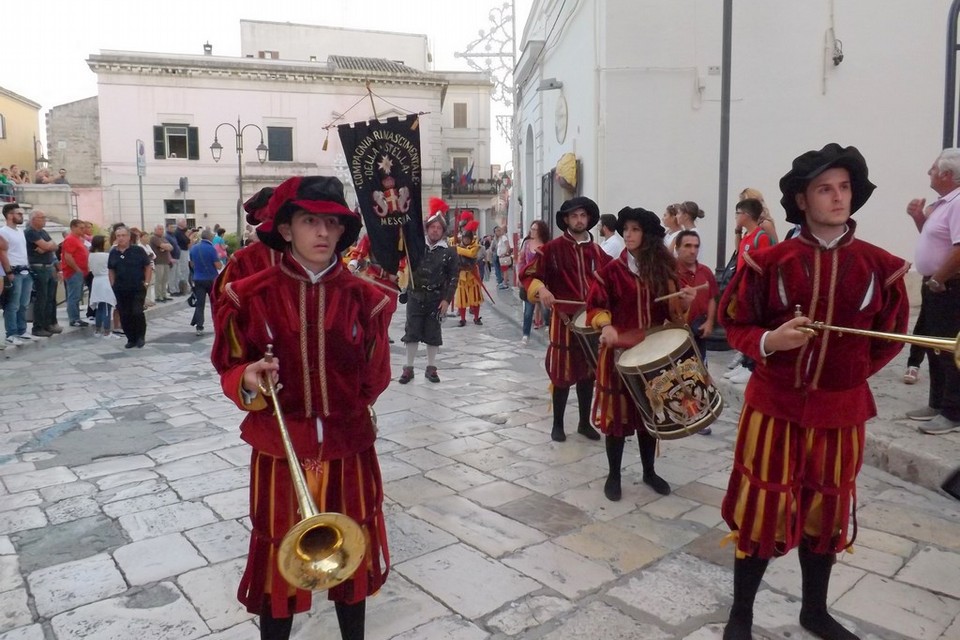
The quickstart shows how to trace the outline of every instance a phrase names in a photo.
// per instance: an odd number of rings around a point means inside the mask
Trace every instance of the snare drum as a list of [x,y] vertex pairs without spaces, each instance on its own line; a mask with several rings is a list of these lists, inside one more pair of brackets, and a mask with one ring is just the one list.
[[585,353],[591,368],[594,373],[597,371],[601,332],[597,330],[587,323],[587,312],[585,308],[574,317],[569,326],[570,330],[577,339]]
[[697,433],[713,423],[723,410],[723,400],[701,359],[688,328],[675,325],[664,325],[664,327],[649,330],[644,341],[622,353],[616,364],[618,371],[640,410],[647,430],[654,436],[661,439],[676,439]]

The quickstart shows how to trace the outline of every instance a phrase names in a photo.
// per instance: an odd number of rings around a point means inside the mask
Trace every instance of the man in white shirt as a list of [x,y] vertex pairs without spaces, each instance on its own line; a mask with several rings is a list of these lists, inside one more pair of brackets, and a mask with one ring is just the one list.
[[10,269],[6,270],[4,287],[11,287],[3,311],[6,336],[6,345],[21,346],[24,342],[20,337],[26,334],[26,308],[29,303],[32,290],[32,278],[29,268],[25,235],[18,227],[23,221],[23,211],[17,203],[9,203],[3,206],[4,225],[0,230],[0,234],[7,243],[7,259]]
[[616,215],[608,214],[604,214],[600,216],[600,227],[599,234],[603,239],[600,243],[601,249],[608,255],[614,259],[619,258],[625,247],[624,240],[616,231],[617,221]]
[[[922,329],[925,334],[939,337],[954,338],[960,330],[960,198],[960,149],[952,148],[943,150],[928,172],[931,187],[940,197],[927,208],[924,199],[915,199],[906,207],[920,234],[916,249],[915,266],[923,278],[920,315],[923,319]],[[930,378],[928,406],[907,412],[907,417],[921,422],[919,431],[930,434],[944,434],[960,429],[960,374],[953,362],[953,354],[947,351],[938,354],[928,351]]]

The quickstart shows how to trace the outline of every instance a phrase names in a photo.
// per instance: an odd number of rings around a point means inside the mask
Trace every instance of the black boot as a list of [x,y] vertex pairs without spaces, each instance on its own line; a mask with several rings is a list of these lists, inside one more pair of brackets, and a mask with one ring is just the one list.
[[836,558],[835,554],[817,554],[809,549],[802,543],[798,549],[802,577],[802,605],[799,618],[801,626],[823,640],[859,640],[857,636],[846,629],[827,612],[827,596],[831,571]]
[[275,618],[265,609],[260,616],[260,636],[261,640],[288,640],[291,632],[293,617],[279,618]]
[[604,493],[607,499],[615,502],[620,500],[622,495],[621,484],[621,470],[622,456],[625,442],[625,438],[613,436],[605,436],[605,446],[609,469],[608,477],[604,486]]
[[335,601],[335,607],[342,640],[363,640],[364,636],[365,618],[365,600],[352,605]]
[[578,402],[579,417],[578,428],[578,433],[591,440],[600,440],[601,436],[591,425],[590,420],[590,416],[593,388],[593,381],[580,381],[576,385],[576,390]]
[[662,495],[668,495],[672,492],[670,486],[664,479],[657,475],[654,468],[656,455],[657,441],[655,438],[643,429],[638,429],[637,434],[641,460],[643,469],[643,482],[649,485],[658,493]]
[[569,394],[569,387],[558,387],[554,386],[552,394],[553,414],[553,426],[551,436],[552,440],[562,442],[566,440],[564,429],[564,419],[565,409]]
[[730,612],[730,616],[723,635],[723,640],[752,640],[752,626],[754,601],[769,560],[749,556],[742,559],[736,559],[734,566],[734,601]]

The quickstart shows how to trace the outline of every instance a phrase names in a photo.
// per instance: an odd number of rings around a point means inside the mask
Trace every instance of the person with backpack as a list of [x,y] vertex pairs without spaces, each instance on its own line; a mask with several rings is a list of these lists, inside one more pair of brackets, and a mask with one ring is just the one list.
[[[745,255],[749,252],[775,245],[775,240],[765,231],[760,226],[760,220],[763,213],[763,204],[760,200],[753,198],[747,198],[737,203],[735,213],[735,220],[738,228],[742,228],[743,234],[739,243],[736,272],[741,272],[745,264]],[[735,384],[745,384],[749,379],[756,363],[750,358],[743,356],[740,365],[726,373],[724,377]]]

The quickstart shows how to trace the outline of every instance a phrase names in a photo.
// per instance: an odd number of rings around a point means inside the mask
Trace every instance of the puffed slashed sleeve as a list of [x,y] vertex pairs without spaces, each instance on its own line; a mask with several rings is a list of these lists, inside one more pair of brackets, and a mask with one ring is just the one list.
[[365,334],[365,348],[366,360],[360,390],[362,402],[368,405],[374,404],[381,393],[386,390],[391,378],[390,357],[388,331],[390,315],[387,311],[391,302],[389,296],[378,291],[372,291],[366,295],[367,303],[371,309]]
[[536,248],[530,261],[526,263],[518,276],[522,286],[526,292],[528,301],[534,304],[537,303],[539,290],[545,286],[545,267],[547,259],[546,255],[547,245]]
[[[883,305],[875,317],[872,330],[881,332],[903,334],[907,333],[909,321],[909,300],[905,285],[904,276],[911,266],[904,261],[900,268],[895,270],[886,280],[882,289]],[[881,340],[870,340],[870,375],[876,373],[888,363],[902,350],[904,343],[895,341]]]
[[587,323],[595,329],[600,330],[605,326],[612,323],[612,316],[610,308],[610,295],[606,281],[597,273],[594,278],[586,299],[587,313]]
[[252,354],[242,332],[242,319],[237,298],[229,284],[224,289],[220,304],[214,307],[215,340],[211,353],[211,362],[221,378],[221,386],[225,396],[234,402],[243,411],[258,411],[267,407],[266,399],[258,392],[251,396],[242,391],[243,372],[250,363],[261,358]]
[[727,339],[731,346],[753,360],[760,361],[765,360],[760,350],[760,339],[767,330],[763,327],[761,313],[766,307],[767,282],[763,276],[762,269],[746,256],[745,267],[737,272],[724,291],[718,310],[718,320],[727,332]]

